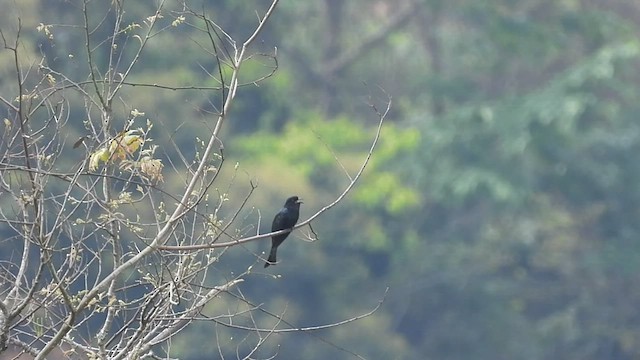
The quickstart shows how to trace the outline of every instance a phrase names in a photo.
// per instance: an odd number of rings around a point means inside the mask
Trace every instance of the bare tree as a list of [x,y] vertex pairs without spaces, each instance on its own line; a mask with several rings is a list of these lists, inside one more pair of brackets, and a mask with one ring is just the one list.
[[[238,230],[238,215],[254,189],[253,183],[238,208],[224,210],[228,194],[213,190],[224,162],[224,146],[220,135],[238,91],[244,86],[253,86],[271,76],[277,69],[276,49],[267,54],[252,49],[255,42],[275,10],[279,0],[274,0],[258,14],[255,27],[245,39],[236,40],[202,10],[193,11],[184,3],[168,5],[162,0],[148,17],[127,23],[124,2],[115,1],[96,19],[93,1],[83,0],[75,8],[82,16],[82,23],[68,26],[42,24],[36,29],[49,38],[59,30],[72,40],[84,43],[83,67],[58,66],[45,49],[37,59],[24,55],[24,29],[19,18],[14,31],[0,29],[5,54],[11,54],[15,78],[0,94],[5,130],[0,141],[0,233],[7,235],[2,245],[4,249],[21,249],[0,264],[0,351],[12,348],[42,360],[55,353],[71,358],[112,359],[158,358],[168,353],[169,340],[194,321],[204,319],[256,334],[248,352],[237,356],[249,358],[273,332],[308,331],[354,321],[367,314],[314,328],[277,327],[263,328],[252,314],[266,311],[244,299],[241,291],[233,292],[252,268],[223,281],[209,270],[229,248],[268,237],[276,233],[251,235]],[[126,90],[134,88],[138,91],[198,91],[211,97],[208,123],[203,123],[194,153],[182,152],[177,144],[153,145],[151,137],[156,121],[148,119],[137,104],[127,103]],[[192,30],[189,40],[212,59],[207,69],[209,84],[176,85],[135,81],[135,70],[149,46],[157,46],[162,34],[184,26]],[[205,318],[200,310],[222,296],[231,296],[245,302],[251,326],[233,325],[234,312]],[[357,182],[373,151],[391,101],[380,111],[371,105],[380,120],[375,138],[357,174],[348,176],[349,184],[335,199],[296,227],[306,226],[343,199]],[[260,57],[265,67],[264,75],[242,84],[240,75],[246,60]],[[164,132],[177,131],[184,123],[164,123]],[[70,122],[83,120],[84,134],[70,138],[79,126]],[[174,182],[166,185],[163,181],[169,171]],[[107,26],[111,28],[104,38],[97,35]],[[268,314],[281,320],[281,314]]]

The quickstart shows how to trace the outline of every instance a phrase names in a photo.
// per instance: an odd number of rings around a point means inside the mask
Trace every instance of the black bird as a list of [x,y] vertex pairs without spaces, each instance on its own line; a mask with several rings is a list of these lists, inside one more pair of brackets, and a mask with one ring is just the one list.
[[[302,200],[297,197],[299,196],[292,196],[287,199],[283,207],[276,215],[272,223],[272,232],[286,229],[290,229],[297,223],[299,216],[299,211]],[[272,245],[268,259],[264,266],[265,268],[276,263],[276,254],[278,246],[289,236],[290,232],[272,236]]]

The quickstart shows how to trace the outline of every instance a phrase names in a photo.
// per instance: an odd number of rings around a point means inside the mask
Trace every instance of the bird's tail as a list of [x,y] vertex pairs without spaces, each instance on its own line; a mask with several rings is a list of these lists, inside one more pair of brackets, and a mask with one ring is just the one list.
[[264,266],[265,268],[271,265],[275,265],[276,261],[276,257],[277,247],[272,247],[267,261]]

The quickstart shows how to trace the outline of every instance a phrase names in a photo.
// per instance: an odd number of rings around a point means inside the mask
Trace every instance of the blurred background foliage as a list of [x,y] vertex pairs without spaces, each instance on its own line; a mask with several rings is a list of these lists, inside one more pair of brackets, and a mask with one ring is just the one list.
[[[640,148],[640,2],[629,0],[454,0],[328,0],[320,1],[282,1],[260,40],[257,52],[278,52],[278,70],[266,83],[242,87],[224,132],[226,165],[238,163],[240,188],[254,178],[259,184],[249,206],[262,212],[265,225],[289,194],[304,197],[302,220],[334,199],[365,157],[377,123],[369,101],[382,99],[378,86],[393,97],[394,105],[362,182],[341,204],[313,223],[320,240],[309,243],[295,233],[280,250],[280,264],[266,273],[256,267],[241,288],[246,297],[297,327],[329,323],[365,313],[375,307],[390,287],[382,307],[368,318],[330,330],[272,336],[256,356],[292,359],[352,359],[355,352],[368,359],[637,359],[640,355],[640,163],[637,158]],[[23,20],[25,55],[32,60],[45,53],[50,65],[71,75],[86,67],[82,42],[71,41],[64,26],[53,27],[53,40],[36,31],[37,24],[82,24],[75,1],[1,1],[0,24],[14,24],[18,14]],[[171,136],[186,155],[196,153],[195,138],[202,127],[211,126],[207,116],[219,99],[203,91],[174,91],[128,87],[122,109],[137,108],[163,127],[156,135],[160,145]],[[187,26],[178,26],[146,50],[130,81],[182,86],[218,86],[205,74],[213,64],[195,43],[202,40]],[[192,360],[216,358],[218,343],[227,358],[242,354],[244,343],[230,340],[254,335],[201,321],[172,342],[171,355]],[[232,36],[243,38],[256,23],[255,10],[264,11],[264,1],[207,0],[190,4],[193,9],[203,9]],[[257,261],[253,254],[268,250],[268,240],[227,252],[219,267],[244,268]],[[258,56],[244,68],[248,80],[268,74],[274,65]],[[0,54],[0,87],[4,94],[12,88],[11,58]],[[135,22],[152,14],[153,2],[131,2],[126,14]],[[213,316],[241,306],[231,297],[213,303],[204,312]],[[107,21],[92,36],[105,37],[109,30]],[[257,321],[266,328],[276,322],[266,315]],[[94,12],[102,17],[109,3],[103,2]],[[82,132],[82,118],[76,118],[73,131]],[[239,190],[229,201],[239,204],[243,195]],[[166,184],[172,184],[171,174],[165,174]]]

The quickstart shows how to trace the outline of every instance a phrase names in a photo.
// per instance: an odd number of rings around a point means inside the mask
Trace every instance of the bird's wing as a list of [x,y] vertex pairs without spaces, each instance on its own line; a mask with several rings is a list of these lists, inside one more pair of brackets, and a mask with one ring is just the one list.
[[273,220],[272,225],[272,231],[277,231],[285,229],[286,215],[286,209],[283,209],[277,213]]

